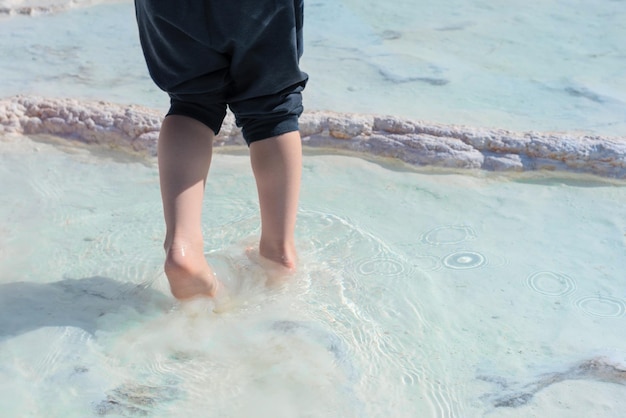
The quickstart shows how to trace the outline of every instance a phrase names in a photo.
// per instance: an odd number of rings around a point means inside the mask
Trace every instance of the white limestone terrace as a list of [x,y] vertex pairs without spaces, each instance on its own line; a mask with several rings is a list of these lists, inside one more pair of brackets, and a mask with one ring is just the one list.
[[89,6],[107,1],[107,2],[118,1],[121,0],[0,0],[0,17],[4,16],[19,15],[34,15],[60,12],[72,8]]
[[[611,178],[626,179],[626,137],[608,137],[563,133],[515,132],[507,130],[436,124],[387,116],[322,112],[311,112],[301,116],[301,132],[305,146],[312,147],[346,150],[397,159],[416,166],[429,166],[460,169],[481,169],[493,171],[515,171],[544,170],[588,173]],[[134,105],[123,105],[100,101],[88,101],[75,99],[16,96],[0,100],[0,136],[12,133],[27,135],[49,134],[88,143],[108,145],[154,156],[162,115],[161,111]],[[239,131],[229,113],[215,144],[217,146],[246,146]]]

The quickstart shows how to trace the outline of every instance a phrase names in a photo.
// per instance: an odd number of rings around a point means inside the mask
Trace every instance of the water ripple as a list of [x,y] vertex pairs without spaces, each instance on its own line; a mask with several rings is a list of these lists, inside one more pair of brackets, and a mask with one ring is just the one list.
[[585,313],[592,316],[601,317],[618,317],[623,316],[626,312],[626,305],[623,300],[609,296],[604,296],[599,295],[595,296],[588,296],[578,299],[574,304]]
[[527,284],[532,290],[538,293],[549,296],[563,296],[573,293],[577,287],[574,280],[565,274],[548,271],[541,271],[535,273],[528,277]]
[[432,229],[421,236],[421,241],[427,244],[435,246],[442,245],[451,245],[463,243],[469,241],[475,240],[477,236],[476,232],[471,227],[464,225],[445,225]]
[[445,267],[452,269],[462,270],[478,268],[484,266],[487,260],[483,255],[477,252],[467,251],[461,251],[450,254],[443,259],[443,263]]
[[360,274],[367,275],[373,275],[391,277],[402,275],[406,270],[405,265],[400,261],[388,256],[378,256],[380,257],[364,259],[357,262],[357,270]]

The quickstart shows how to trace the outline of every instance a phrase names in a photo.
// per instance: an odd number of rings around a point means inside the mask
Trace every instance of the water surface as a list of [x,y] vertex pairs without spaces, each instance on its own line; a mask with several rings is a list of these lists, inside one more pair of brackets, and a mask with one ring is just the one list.
[[[513,1],[499,2],[446,0],[434,3],[421,0],[380,2],[315,0],[306,3],[305,50],[302,66],[312,76],[304,99],[307,109],[388,114],[442,123],[526,130],[580,131],[603,135],[626,135],[626,48],[622,40],[626,38],[626,3],[622,1]],[[167,98],[150,83],[139,46],[132,2],[124,1],[74,9],[61,13],[34,17],[20,16],[2,19],[0,27],[0,53],[7,59],[0,72],[4,81],[0,87],[0,96],[31,94],[111,100],[122,103],[138,103],[165,110]]]
[[[503,175],[409,169],[395,163],[343,155],[306,154],[297,239],[302,264],[296,278],[282,287],[266,287],[263,274],[243,253],[258,240],[259,222],[256,193],[247,156],[218,152],[211,171],[203,220],[207,257],[230,289],[229,303],[202,302],[183,307],[173,302],[161,271],[163,226],[155,161],[51,138],[28,138],[3,135],[0,144],[0,409],[10,416],[346,416],[466,417],[599,415],[618,418],[626,408],[624,390],[626,294],[624,288],[626,232],[624,183],[588,177],[544,173]],[[312,76],[305,98],[308,109],[392,114],[437,122],[528,130],[584,131],[602,135],[625,135],[625,2],[459,1],[308,1],[304,67]],[[70,97],[140,104],[165,110],[167,98],[150,83],[139,50],[131,2],[123,1],[47,15],[4,17],[0,23],[0,53],[5,59],[0,72],[0,97],[17,94]]]
[[[110,415],[195,416],[389,416],[504,416],[542,406],[543,413],[558,413],[559,402],[576,406],[585,393],[600,392],[585,409],[591,413],[600,405],[612,405],[603,416],[619,416],[619,371],[626,361],[622,327],[626,310],[622,279],[626,226],[622,215],[626,197],[624,185],[591,178],[475,175],[421,171],[339,155],[306,155],[297,240],[302,264],[298,275],[284,286],[266,287],[263,272],[245,257],[245,248],[258,240],[259,222],[256,196],[248,159],[241,155],[217,154],[210,175],[203,221],[207,256],[231,291],[229,303],[202,302],[182,308],[171,299],[161,270],[163,227],[154,162],[50,140],[20,138],[3,142],[0,255],[0,340],[2,407],[13,416],[49,413],[66,416]],[[537,389],[546,373],[553,375],[549,388],[561,390],[572,381],[584,382],[580,390],[563,399]],[[598,358],[610,358],[609,377],[588,366],[582,377],[575,367]]]

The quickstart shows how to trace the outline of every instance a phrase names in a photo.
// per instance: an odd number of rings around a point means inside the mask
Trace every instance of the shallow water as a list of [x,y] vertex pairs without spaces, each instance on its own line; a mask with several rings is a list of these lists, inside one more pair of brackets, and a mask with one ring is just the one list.
[[[433,121],[526,130],[581,130],[622,136],[626,131],[624,109],[626,105],[625,46],[626,27],[622,24],[626,15],[626,4],[622,1],[508,1],[502,2],[449,0],[437,2],[415,0],[379,1],[346,0],[339,2],[309,2],[309,41],[312,45],[304,62],[316,70],[318,65],[324,70],[312,72],[321,79],[319,86],[327,93],[321,103],[330,103],[330,109],[351,107],[365,112],[388,113]],[[323,25],[321,32],[310,26]]]
[[[626,185],[582,177],[508,176],[427,172],[340,155],[307,155],[297,236],[302,268],[295,279],[283,286],[266,288],[262,272],[244,256],[246,246],[255,244],[259,231],[256,196],[247,156],[216,154],[207,191],[204,216],[207,256],[231,291],[231,301],[178,306],[169,295],[161,269],[163,227],[155,163],[48,138],[34,141],[19,137],[2,142],[0,186],[1,235],[0,248],[0,408],[9,415],[224,416],[506,416],[545,403],[542,392],[526,394],[547,373],[558,374],[546,385],[561,389],[571,381],[583,381],[582,394],[609,383],[611,391],[599,391],[587,409],[591,413],[604,406],[603,416],[620,416],[620,405],[610,378],[591,371],[578,376],[569,369],[599,356],[610,356],[610,371],[626,364],[623,328],[626,308],[623,280],[626,226],[622,209],[626,203]],[[542,410],[559,413],[557,401],[576,404],[579,394],[566,399],[550,398]]]
[[[480,0],[468,1],[450,0],[436,2],[396,0],[388,2],[344,0],[315,0],[306,3],[305,48],[302,67],[312,75],[304,98],[307,109],[388,114],[437,122],[525,130],[581,131],[603,135],[626,135],[626,49],[623,41],[626,37],[626,3],[622,1],[527,1],[511,0],[497,4]],[[2,19],[0,26],[0,53],[5,59],[1,70],[0,96],[23,94],[81,97],[142,104],[163,109],[167,106],[167,98],[150,83],[139,47],[131,1],[121,1],[37,17],[19,16]]]
[[[152,161],[56,139],[2,136],[0,146],[0,410],[7,416],[217,416],[328,417],[621,416],[624,409],[626,350],[623,326],[626,317],[624,183],[571,175],[458,173],[408,169],[388,161],[371,162],[352,156],[309,154],[306,158],[297,236],[301,260],[300,273],[287,285],[267,288],[261,271],[243,255],[246,247],[255,243],[259,233],[257,199],[247,157],[222,153],[215,156],[204,214],[207,257],[230,289],[231,300],[178,306],[171,298],[161,271],[163,227],[156,169]],[[304,66],[312,75],[305,97],[308,108],[393,114],[439,122],[538,130],[582,130],[604,135],[625,135],[624,1],[532,2],[390,2],[308,1]],[[165,109],[166,99],[149,81],[137,43],[131,3],[126,1],[36,17],[16,16],[0,20],[1,95],[29,94],[111,100]]]

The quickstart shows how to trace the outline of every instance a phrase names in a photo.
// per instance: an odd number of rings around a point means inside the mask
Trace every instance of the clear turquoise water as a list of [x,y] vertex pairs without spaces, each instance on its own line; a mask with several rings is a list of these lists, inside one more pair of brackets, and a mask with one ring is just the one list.
[[[344,0],[340,1],[318,0],[306,3],[305,52],[302,64],[312,77],[304,99],[308,109],[389,114],[437,122],[525,130],[582,131],[605,135],[626,135],[626,49],[622,40],[626,38],[626,7],[623,1],[545,1],[541,0],[496,2],[447,0],[439,2],[393,0],[389,2]],[[139,47],[131,2],[124,1],[33,18],[21,16],[2,20],[0,26],[0,53],[5,59],[1,70],[0,96],[30,94],[96,98],[165,108],[167,98],[152,85],[147,75]]]
[[[258,237],[259,220],[254,186],[247,156],[216,154],[207,189],[204,222],[208,258],[231,291],[232,302],[215,306],[211,301],[180,308],[169,295],[161,269],[163,228],[155,163],[91,148],[4,138],[1,158],[0,321],[0,407],[10,416],[286,416],[520,416],[534,410],[557,415],[560,405],[572,405],[603,384],[623,390],[622,386],[564,373],[575,364],[604,355],[620,366],[626,361],[622,328],[626,311],[623,275],[626,226],[622,215],[626,197],[624,186],[586,179],[419,172],[340,155],[306,155],[297,238],[301,261],[299,276],[283,287],[266,289],[262,272],[243,255]],[[502,398],[531,386],[545,373],[562,373],[587,385],[566,399],[533,393],[519,408],[497,407]],[[582,410],[592,414],[604,407],[603,416],[621,416],[620,398],[613,392],[599,391]]]
[[[216,154],[208,185],[204,216],[207,257],[232,291],[232,303],[215,307],[212,301],[181,307],[170,298],[161,270],[163,227],[155,162],[57,140],[2,136],[0,144],[0,409],[6,416],[104,416],[441,417],[570,416],[567,410],[587,416],[621,417],[624,407],[624,386],[592,372],[577,374],[571,368],[603,355],[617,368],[626,365],[623,325],[626,318],[624,184],[587,177],[543,173],[508,175],[412,170],[387,161],[370,161],[352,156],[310,154],[306,156],[297,238],[301,259],[299,276],[282,288],[265,288],[262,273],[244,255],[244,249],[258,239],[259,223],[256,195],[247,157],[223,153]],[[395,114],[444,122],[529,129],[583,130],[624,135],[622,18],[624,2],[580,3],[566,7],[560,2],[489,3],[317,2],[307,4],[307,49],[303,64],[313,76],[306,96],[310,108]],[[164,96],[149,83],[137,45],[131,5],[127,2],[73,10],[52,16],[6,18],[0,22],[1,96],[19,93],[104,99],[164,108]],[[552,377],[553,384],[536,391],[544,376]],[[507,395],[521,400],[516,407],[506,406]]]

